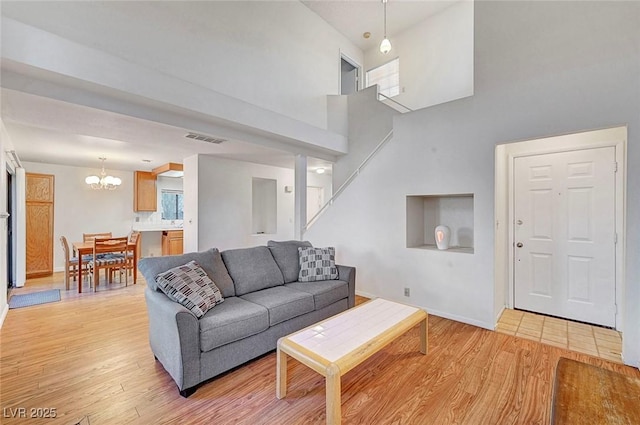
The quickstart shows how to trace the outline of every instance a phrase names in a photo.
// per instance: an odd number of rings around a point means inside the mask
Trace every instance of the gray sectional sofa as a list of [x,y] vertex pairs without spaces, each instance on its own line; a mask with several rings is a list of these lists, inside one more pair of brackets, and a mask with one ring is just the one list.
[[[143,258],[137,264],[147,283],[145,293],[148,312],[150,345],[154,354],[177,384],[182,396],[187,397],[202,383],[222,373],[275,349],[279,338],[350,308],[355,305],[355,267],[338,266],[338,279],[313,282],[298,282],[299,265],[298,247],[312,246],[307,242],[293,241],[278,242],[269,241],[268,246],[229,250],[220,252],[216,249],[195,253],[173,256]],[[224,300],[199,319],[189,310],[166,296],[158,287],[155,278],[158,274],[193,260],[199,264],[220,290]]]

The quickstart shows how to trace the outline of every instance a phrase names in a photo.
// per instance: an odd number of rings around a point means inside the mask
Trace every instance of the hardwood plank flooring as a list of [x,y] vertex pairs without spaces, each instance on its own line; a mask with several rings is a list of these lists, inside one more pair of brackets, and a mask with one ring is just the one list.
[[[323,377],[292,359],[288,363],[289,384],[287,397],[279,401],[275,396],[276,356],[273,352],[232,371],[201,387],[188,399],[181,398],[174,383],[158,362],[154,361],[147,339],[148,322],[144,298],[144,279],[139,279],[137,285],[103,285],[98,293],[63,291],[62,301],[10,311],[0,332],[0,403],[2,424],[214,424],[323,424],[325,420],[325,386]],[[346,424],[549,424],[554,370],[559,357],[567,357],[640,379],[640,371],[617,363],[530,340],[487,330],[429,315],[429,353],[425,356],[419,353],[419,325],[344,376],[342,380],[342,421]],[[63,286],[61,274],[33,280],[15,294]],[[28,417],[32,408],[56,408],[56,419],[10,417],[24,407]]]

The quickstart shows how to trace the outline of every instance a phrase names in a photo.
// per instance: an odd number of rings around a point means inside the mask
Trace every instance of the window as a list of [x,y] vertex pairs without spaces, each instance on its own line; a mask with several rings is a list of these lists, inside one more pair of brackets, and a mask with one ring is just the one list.
[[183,220],[183,207],[184,203],[182,191],[168,190],[162,190],[162,198],[161,202],[162,208],[162,220]]
[[396,58],[387,63],[372,69],[366,72],[366,86],[369,87],[378,84],[379,86],[379,93],[384,96],[380,96],[383,101],[385,95],[387,97],[393,97],[400,94],[399,73],[399,58]]

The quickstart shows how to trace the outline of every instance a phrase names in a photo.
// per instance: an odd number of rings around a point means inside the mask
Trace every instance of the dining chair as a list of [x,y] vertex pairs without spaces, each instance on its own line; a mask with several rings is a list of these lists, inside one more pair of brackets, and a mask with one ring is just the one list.
[[138,231],[132,230],[128,237],[128,249],[126,255],[127,260],[126,265],[124,269],[116,269],[115,267],[110,269],[109,278],[109,282],[112,282],[114,273],[120,271],[121,274],[124,270],[130,277],[134,272],[134,246],[137,251],[137,255],[139,255],[140,249],[140,237],[141,233]]
[[65,262],[64,277],[65,285],[65,289],[68,290],[70,289],[70,280],[73,276],[74,282],[77,275],[78,257],[71,257],[68,242],[65,236],[61,236],[60,241],[63,249]]
[[83,242],[92,242],[94,239],[99,238],[112,238],[112,232],[105,232],[101,233],[83,233]]
[[134,252],[133,250],[135,246],[136,251],[135,255],[139,257],[140,253],[140,244],[141,240],[140,239],[141,233],[138,231],[132,231],[129,236],[129,250],[127,256],[128,263],[127,265],[127,269],[130,275],[137,272],[134,269]]
[[[70,287],[70,281],[71,277],[75,281],[78,275],[78,258],[74,256],[71,256],[71,253],[68,242],[65,236],[61,236],[60,241],[63,249],[65,262],[65,287],[68,291]],[[91,260],[92,256],[90,255],[84,255],[83,258],[83,271],[87,269],[87,262]]]
[[[97,287],[99,283],[100,268],[106,270],[105,276],[111,276],[111,269],[117,269],[126,268],[127,264],[128,241],[130,237],[126,236],[125,237],[107,238],[103,238],[95,237],[93,241],[94,246],[93,253],[93,258],[88,263],[89,274],[93,277],[94,287],[94,292],[97,291]],[[128,276],[125,272],[125,283],[128,287]]]

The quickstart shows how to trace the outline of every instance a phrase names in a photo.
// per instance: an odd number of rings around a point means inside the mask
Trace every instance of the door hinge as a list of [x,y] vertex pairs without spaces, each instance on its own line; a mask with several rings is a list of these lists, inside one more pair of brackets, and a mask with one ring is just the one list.
[[617,244],[618,242],[618,237],[617,233],[614,233],[614,244]]
[[614,173],[617,173],[618,171],[618,165],[617,161],[615,162],[614,163]]

